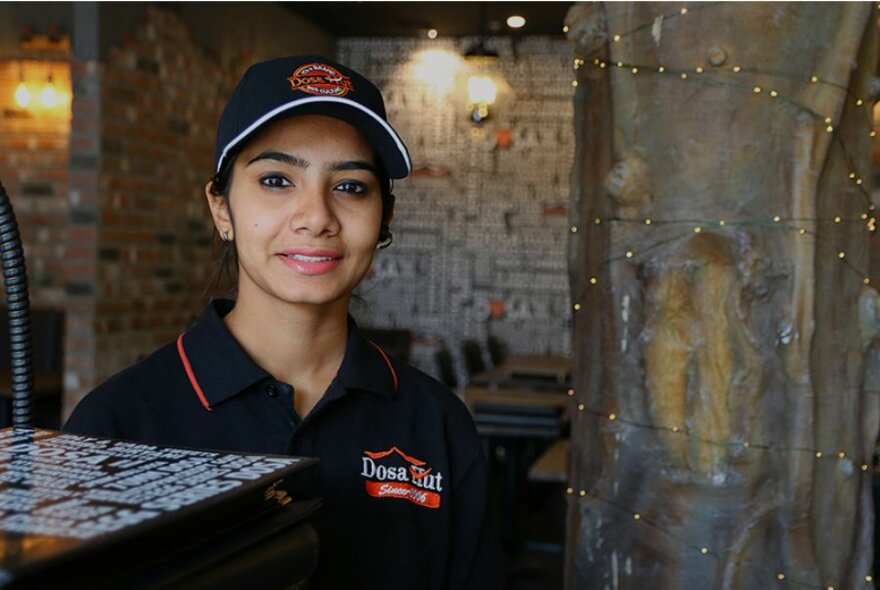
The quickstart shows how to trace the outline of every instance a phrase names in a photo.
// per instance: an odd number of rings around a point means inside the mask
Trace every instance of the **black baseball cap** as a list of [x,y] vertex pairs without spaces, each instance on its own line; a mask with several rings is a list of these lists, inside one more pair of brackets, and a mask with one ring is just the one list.
[[235,88],[221,116],[218,127],[215,154],[215,172],[220,172],[231,154],[259,130],[269,123],[284,116],[304,114],[316,114],[330,116],[347,122],[363,133],[381,161],[390,179],[405,178],[411,170],[411,161],[406,147],[399,135],[388,123],[383,98],[378,88],[363,76],[343,65],[323,57],[307,55],[279,58],[254,64],[246,72]]

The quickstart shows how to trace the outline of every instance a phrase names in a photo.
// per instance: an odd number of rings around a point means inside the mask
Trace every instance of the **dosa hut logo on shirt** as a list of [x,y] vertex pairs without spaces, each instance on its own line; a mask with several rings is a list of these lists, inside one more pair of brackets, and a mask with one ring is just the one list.
[[430,508],[439,508],[443,489],[443,474],[436,472],[423,461],[407,455],[394,446],[385,451],[373,452],[365,450],[362,459],[362,475],[365,479],[366,492],[371,496],[378,498],[393,498],[404,499],[418,505]]
[[326,64],[314,63],[299,67],[288,79],[293,90],[298,90],[310,94],[324,96],[343,96],[354,89],[350,79],[335,68]]

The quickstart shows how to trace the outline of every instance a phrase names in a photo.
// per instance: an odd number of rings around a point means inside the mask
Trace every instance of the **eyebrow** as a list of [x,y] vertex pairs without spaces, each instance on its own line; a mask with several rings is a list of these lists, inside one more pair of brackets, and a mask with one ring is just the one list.
[[[304,169],[308,168],[311,164],[308,161],[288,153],[275,151],[267,151],[259,154],[247,162],[248,166],[260,160],[272,160]],[[351,160],[349,161],[342,161],[329,163],[328,170],[333,171],[366,170],[378,176],[377,168],[369,162],[364,160]]]
[[272,151],[267,151],[259,154],[246,163],[248,166],[260,160],[271,160],[276,161],[304,169],[309,167],[309,162],[293,155],[282,152]]

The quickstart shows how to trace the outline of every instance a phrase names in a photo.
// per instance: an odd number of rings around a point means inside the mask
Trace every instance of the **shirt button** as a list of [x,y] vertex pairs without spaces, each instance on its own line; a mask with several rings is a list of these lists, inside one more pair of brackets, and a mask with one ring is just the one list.
[[265,390],[268,396],[273,398],[277,396],[279,392],[277,386],[273,383],[271,383],[266,386]]

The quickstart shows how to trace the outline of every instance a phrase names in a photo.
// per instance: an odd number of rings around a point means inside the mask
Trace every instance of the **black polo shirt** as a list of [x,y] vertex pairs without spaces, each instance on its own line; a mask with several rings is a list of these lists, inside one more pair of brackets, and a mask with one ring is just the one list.
[[313,410],[302,420],[295,411],[293,386],[276,380],[251,360],[221,321],[235,304],[224,300],[211,302],[198,322],[180,338],[106,381],[79,402],[64,429],[76,433],[134,440],[153,444],[318,457],[321,461],[292,482],[289,492],[294,497],[323,497],[324,503],[314,522],[320,538],[320,560],[313,582],[316,588],[449,589],[494,587],[499,576],[495,540],[486,527],[487,466],[474,425],[464,405],[447,389],[428,376],[399,361],[389,358],[379,347],[363,338],[350,318],[345,356],[337,375]]

